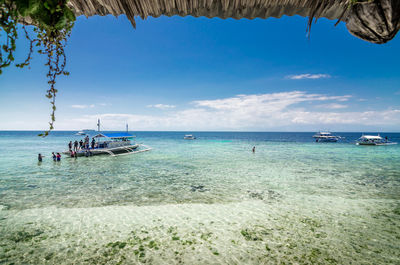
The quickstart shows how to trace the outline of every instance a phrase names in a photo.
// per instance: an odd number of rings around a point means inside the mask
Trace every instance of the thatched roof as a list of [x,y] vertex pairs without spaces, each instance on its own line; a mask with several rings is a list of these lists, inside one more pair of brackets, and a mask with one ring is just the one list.
[[237,19],[246,18],[250,19],[257,18],[263,18],[299,15],[310,18],[310,22],[315,18],[324,17],[330,19],[337,19],[345,22],[348,29],[352,34],[362,39],[375,43],[384,43],[392,39],[396,34],[400,27],[400,0],[359,0],[359,4],[349,5],[350,0],[70,0],[69,3],[76,15],[83,15],[87,16],[112,14],[116,16],[125,14],[135,27],[135,15],[144,19],[149,16],[158,17],[162,15],[169,16],[186,16],[190,15],[196,17],[204,16],[210,18],[216,17],[223,18],[233,18]]

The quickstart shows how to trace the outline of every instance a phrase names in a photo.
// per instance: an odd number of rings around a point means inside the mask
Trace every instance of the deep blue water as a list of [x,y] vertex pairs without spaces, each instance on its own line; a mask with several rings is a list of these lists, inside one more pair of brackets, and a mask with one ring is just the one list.
[[[203,132],[205,131],[200,132],[190,131],[186,132],[176,131],[133,131],[129,132],[140,138],[147,138],[182,139],[185,134],[194,134],[198,139],[209,140],[238,140],[284,142],[312,142],[316,141],[312,137],[316,132]],[[391,141],[398,142],[400,141],[400,133],[362,132],[332,132],[331,134],[343,137],[343,139],[337,143],[353,143],[363,134],[377,135],[379,134],[383,137],[387,136]],[[0,131],[0,137],[31,137],[41,133],[40,131]],[[65,137],[80,138],[73,135],[78,131],[53,131],[47,138],[60,137]],[[106,133],[115,131],[103,131]],[[90,134],[97,134],[94,132]]]

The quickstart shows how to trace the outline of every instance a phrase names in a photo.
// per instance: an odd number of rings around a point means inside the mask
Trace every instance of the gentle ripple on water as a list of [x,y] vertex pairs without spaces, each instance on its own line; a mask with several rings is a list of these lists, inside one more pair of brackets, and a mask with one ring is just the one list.
[[[333,144],[313,143],[309,133],[195,133],[200,138],[195,141],[183,141],[181,137],[186,133],[140,132],[137,140],[153,147],[152,151],[129,156],[113,157],[103,156],[73,159],[66,158],[57,164],[50,160],[50,152],[63,150],[67,141],[73,138],[70,132],[57,132],[46,139],[38,138],[31,132],[0,132],[0,263],[59,264],[92,263],[109,264],[123,263],[178,264],[214,264],[229,263],[272,264],[283,263],[306,264],[400,264],[400,146],[363,147],[355,146],[352,141],[361,134],[347,134],[345,142]],[[47,156],[42,164],[37,164],[36,155],[40,152]],[[390,139],[400,139],[400,134],[391,134]],[[251,153],[252,145],[256,145],[256,154]]]

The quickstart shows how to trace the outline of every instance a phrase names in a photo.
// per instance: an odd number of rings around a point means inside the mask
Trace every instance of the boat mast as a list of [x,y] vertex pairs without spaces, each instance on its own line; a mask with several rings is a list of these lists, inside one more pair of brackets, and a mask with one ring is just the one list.
[[128,134],[128,124],[126,124],[126,131]]
[[98,119],[97,127],[98,131],[99,133],[100,131],[100,119]]

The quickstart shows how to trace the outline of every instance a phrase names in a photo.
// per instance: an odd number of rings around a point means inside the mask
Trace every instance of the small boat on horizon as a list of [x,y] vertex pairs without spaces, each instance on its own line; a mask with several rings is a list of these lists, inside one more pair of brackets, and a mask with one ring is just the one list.
[[372,146],[389,145],[394,145],[398,143],[396,142],[390,142],[386,136],[385,138],[381,137],[378,133],[378,135],[363,135],[356,141],[356,145],[368,145]]
[[189,135],[185,135],[184,138],[186,140],[193,140],[197,138],[191,134],[187,134]]
[[336,142],[342,137],[338,136],[335,136],[330,133],[332,132],[319,132],[312,136],[312,137],[316,139],[316,142]]
[[95,130],[91,129],[84,129],[80,131],[75,134],[76,135],[87,135],[88,133],[95,132]]

